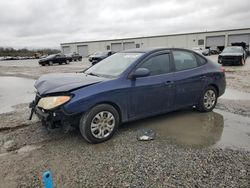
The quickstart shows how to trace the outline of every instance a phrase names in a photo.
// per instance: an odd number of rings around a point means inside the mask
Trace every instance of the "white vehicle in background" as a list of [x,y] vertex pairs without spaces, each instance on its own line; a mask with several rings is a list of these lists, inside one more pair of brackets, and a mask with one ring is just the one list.
[[210,54],[210,50],[208,49],[203,49],[200,47],[196,47],[192,48],[192,50],[205,56],[211,55]]

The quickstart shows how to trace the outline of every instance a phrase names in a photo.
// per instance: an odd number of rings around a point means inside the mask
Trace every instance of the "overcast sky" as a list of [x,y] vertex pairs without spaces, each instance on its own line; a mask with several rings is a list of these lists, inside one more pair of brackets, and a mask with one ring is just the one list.
[[250,0],[122,0],[31,0],[0,0],[0,46],[6,46],[18,48],[24,47],[33,48],[40,48],[44,47],[59,48],[60,43],[65,42],[95,40],[142,36],[200,31],[250,27]]

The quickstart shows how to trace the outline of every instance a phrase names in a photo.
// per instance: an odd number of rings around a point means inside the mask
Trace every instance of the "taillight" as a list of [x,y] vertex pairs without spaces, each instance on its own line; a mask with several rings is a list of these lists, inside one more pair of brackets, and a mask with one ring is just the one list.
[[220,69],[221,72],[225,73],[225,68],[221,66]]

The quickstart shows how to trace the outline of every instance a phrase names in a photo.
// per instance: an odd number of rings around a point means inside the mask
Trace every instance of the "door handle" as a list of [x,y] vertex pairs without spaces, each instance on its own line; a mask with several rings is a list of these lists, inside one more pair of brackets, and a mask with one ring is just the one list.
[[208,76],[203,75],[199,77],[201,78],[199,79],[204,79]]
[[174,81],[166,81],[165,84],[166,85],[168,86],[174,83]]

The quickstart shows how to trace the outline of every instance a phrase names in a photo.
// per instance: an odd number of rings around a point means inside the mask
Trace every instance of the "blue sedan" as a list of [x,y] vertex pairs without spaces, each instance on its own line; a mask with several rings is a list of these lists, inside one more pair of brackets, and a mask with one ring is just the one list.
[[155,48],[153,49],[139,49],[129,50],[114,54],[95,65],[80,73],[72,73],[50,74],[42,76],[36,81],[35,86],[37,92],[35,100],[30,105],[32,112],[30,118],[32,118],[33,111],[40,118],[43,124],[50,128],[56,128],[61,127],[66,131],[73,127],[79,127],[82,136],[90,143],[99,143],[110,139],[117,129],[120,124],[126,122],[165,113],[183,108],[195,106],[198,111],[204,112],[208,112],[213,110],[217,102],[217,98],[223,94],[226,86],[224,69],[219,65],[212,62],[203,56],[193,51],[184,49],[168,48]]

